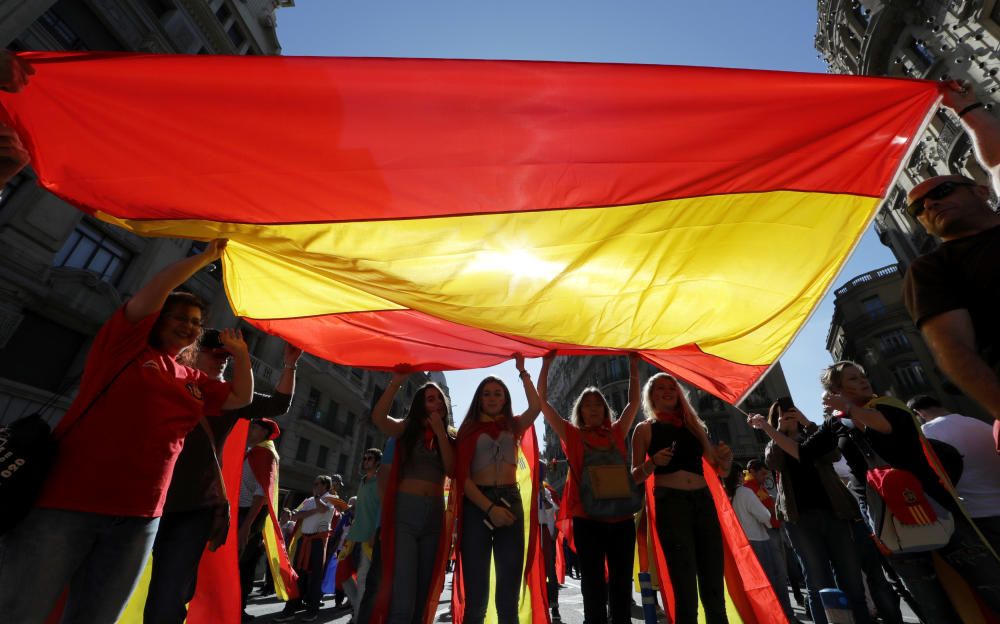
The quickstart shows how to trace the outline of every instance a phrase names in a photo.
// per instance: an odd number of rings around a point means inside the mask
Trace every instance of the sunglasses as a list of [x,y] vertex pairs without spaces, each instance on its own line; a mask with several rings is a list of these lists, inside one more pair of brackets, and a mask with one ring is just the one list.
[[939,200],[948,197],[960,186],[972,186],[968,183],[948,181],[937,186],[921,197],[915,200],[908,205],[906,209],[908,214],[915,219],[924,212],[925,208],[924,203],[926,199]]

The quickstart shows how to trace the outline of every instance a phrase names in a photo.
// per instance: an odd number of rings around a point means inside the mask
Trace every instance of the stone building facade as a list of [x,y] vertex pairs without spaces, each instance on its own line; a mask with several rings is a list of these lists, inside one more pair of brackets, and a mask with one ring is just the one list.
[[[989,175],[977,163],[968,137],[955,114],[942,108],[931,115],[927,131],[904,164],[898,181],[876,217],[874,226],[882,243],[889,247],[899,264],[857,276],[837,291],[836,311],[828,337],[828,349],[835,359],[848,354],[867,366],[878,391],[890,390],[904,400],[919,390],[935,393],[944,404],[972,415],[985,413],[962,395],[937,369],[923,340],[902,307],[900,292],[904,270],[916,257],[934,249],[940,243],[904,212],[906,194],[913,186],[932,174],[961,173],[989,186]],[[1000,0],[925,0],[919,3],[888,0],[819,0],[815,45],[832,73],[915,78],[934,80],[962,79],[970,82],[981,100],[995,113],[995,105],[1000,99]],[[876,298],[882,303],[877,316],[868,308]]]
[[[0,191],[0,423],[9,422],[36,409],[57,391],[64,394],[49,415],[54,422],[69,403],[94,334],[115,309],[162,267],[204,247],[189,240],[143,238],[90,218],[39,187],[29,167]],[[0,44],[12,50],[100,50],[160,53],[274,55],[281,53],[276,28],[276,9],[295,5],[291,0],[11,0],[0,4]],[[370,446],[382,447],[384,439],[368,420],[371,407],[390,375],[339,366],[306,355],[300,364],[292,409],[279,420],[284,431],[278,448],[282,456],[282,488],[309,493],[315,474],[339,472],[345,477],[349,494],[358,481],[361,452]],[[241,327],[249,341],[258,391],[271,392],[280,374],[283,343],[234,318],[223,293],[220,270],[216,266],[193,277],[185,286],[211,303],[206,322],[209,327]],[[408,404],[410,396],[425,376],[415,375],[397,401],[397,414]]]
[[[627,356],[573,356],[556,358],[549,372],[548,387],[549,402],[563,418],[569,418],[576,399],[586,387],[596,386],[605,396],[614,412],[619,415],[628,402],[629,363]],[[746,464],[749,459],[762,456],[767,438],[746,425],[746,418],[740,410],[701,390],[682,383],[695,410],[708,426],[710,437],[716,441],[724,441],[732,447],[736,461]],[[790,394],[780,364],[776,363],[764,378],[741,404],[743,411],[766,413],[773,400]],[[564,486],[567,468],[560,443],[553,430],[545,424],[545,458],[550,461],[545,478],[559,491]],[[653,375],[660,371],[654,366],[640,362],[640,383],[644,384]],[[641,411],[636,417],[636,424],[644,417]]]

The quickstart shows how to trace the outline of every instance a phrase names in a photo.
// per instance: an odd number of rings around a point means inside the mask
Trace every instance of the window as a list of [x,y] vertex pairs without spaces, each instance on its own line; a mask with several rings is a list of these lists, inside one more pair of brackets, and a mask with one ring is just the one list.
[[309,392],[308,399],[303,407],[303,411],[301,417],[311,421],[317,422],[321,417],[321,413],[319,410],[319,405],[321,398],[321,392],[313,387]]
[[936,57],[923,40],[914,40],[911,45],[911,48],[924,63],[929,66],[935,62]]
[[298,443],[298,447],[296,453],[296,461],[306,462],[309,450],[310,444],[310,440],[304,438],[300,438]]
[[235,22],[226,30],[228,35],[235,48],[239,49],[245,41],[245,37],[242,31]]
[[51,9],[39,16],[38,23],[59,42],[62,47],[68,50],[82,50],[87,49],[87,47],[72,28],[60,17]]
[[908,338],[904,332],[898,328],[881,334],[878,337],[880,350],[884,354],[890,354],[910,350],[910,343]]
[[28,176],[23,170],[9,180],[7,184],[0,188],[0,210],[4,207],[16,193],[28,180]]
[[70,367],[87,340],[86,336],[25,309],[23,319],[4,347],[0,349],[0,377],[52,392],[59,390],[64,380],[70,373]]
[[348,458],[345,454],[341,454],[338,461],[337,474],[344,476],[347,468],[347,462]]
[[329,448],[325,446],[321,445],[319,447],[316,465],[321,469],[325,469],[327,464]]
[[862,299],[861,303],[866,315],[872,318],[882,316],[885,312],[885,306],[877,295]]
[[216,16],[224,26],[231,16],[230,10],[224,1],[218,8],[215,12]]
[[116,285],[131,259],[132,253],[101,230],[81,221],[54,258],[53,265],[57,267],[68,267],[86,270],[98,274],[102,280]]
[[918,361],[909,361],[893,369],[892,374],[897,384],[903,388],[914,389],[919,389],[927,386],[927,379],[921,365]]

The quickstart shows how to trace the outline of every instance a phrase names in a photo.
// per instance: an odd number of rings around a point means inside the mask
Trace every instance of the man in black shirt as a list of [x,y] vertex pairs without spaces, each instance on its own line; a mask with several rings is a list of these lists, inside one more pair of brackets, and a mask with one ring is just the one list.
[[[989,207],[990,189],[964,176],[947,175],[933,177],[918,184],[909,192],[907,211],[930,233],[944,241],[938,249],[917,259],[909,268],[904,283],[904,299],[911,316],[927,341],[941,369],[963,390],[987,409],[995,419],[1000,420],[1000,327],[996,322],[996,311],[1000,305],[1000,216]],[[943,92],[944,104],[957,113],[973,139],[978,159],[990,173],[994,183],[1000,178],[1000,122],[977,99],[968,84],[952,81]]]

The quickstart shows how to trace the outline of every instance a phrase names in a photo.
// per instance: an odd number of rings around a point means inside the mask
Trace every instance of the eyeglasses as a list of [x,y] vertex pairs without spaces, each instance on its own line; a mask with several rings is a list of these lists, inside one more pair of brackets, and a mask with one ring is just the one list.
[[923,196],[915,200],[908,205],[906,209],[908,214],[915,219],[924,212],[925,208],[924,203],[926,199],[939,200],[949,196],[960,186],[972,186],[968,183],[952,181],[947,181],[933,188]]
[[201,318],[197,317],[188,317],[181,315],[170,315],[169,318],[182,324],[189,324],[195,327],[200,328],[204,326]]

